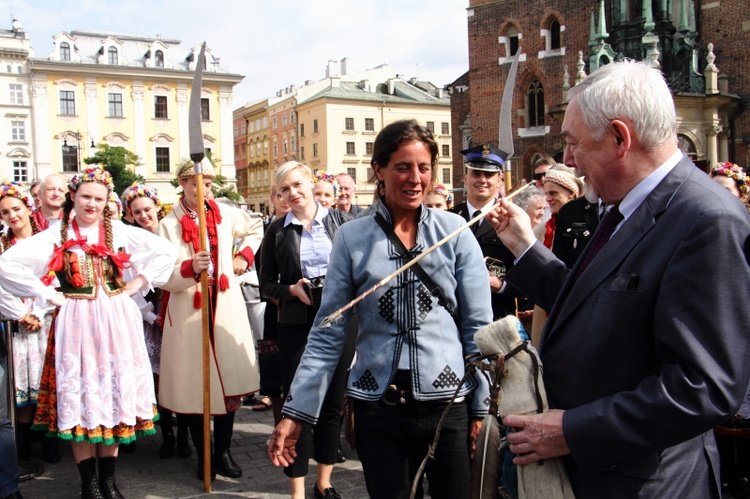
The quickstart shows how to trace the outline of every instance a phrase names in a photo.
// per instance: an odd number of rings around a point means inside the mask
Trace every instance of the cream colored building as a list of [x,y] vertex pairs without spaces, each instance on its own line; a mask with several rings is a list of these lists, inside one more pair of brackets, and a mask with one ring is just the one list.
[[[60,33],[53,37],[54,47],[48,58],[30,58],[35,145],[35,177],[42,177],[51,173],[72,174],[84,165],[84,158],[94,154],[97,144],[121,146],[139,155],[140,163],[134,170],[156,188],[167,202],[175,201],[175,190],[170,183],[181,160],[189,157],[188,126],[188,104],[194,70],[201,46],[185,47],[177,40],[77,31]],[[202,90],[202,128],[205,147],[220,164],[220,173],[232,183],[235,179],[233,145],[232,90],[244,77],[224,71],[208,46],[205,55]]]
[[371,205],[373,198],[374,184],[370,183],[372,150],[376,135],[385,126],[400,119],[414,119],[432,131],[439,145],[438,182],[443,184],[448,191],[452,191],[452,168],[450,99],[442,90],[430,84],[413,79],[406,81],[398,77],[392,77],[380,82],[365,80],[354,82],[331,78],[327,88],[297,104],[297,114],[299,142],[298,160],[307,164],[314,170],[324,170],[331,174],[347,173],[355,179],[357,191],[356,205]]
[[34,55],[28,38],[18,21],[14,20],[11,30],[0,30],[0,117],[0,180],[6,179],[26,183],[36,177],[33,167],[34,155],[29,85],[29,71],[28,58]]

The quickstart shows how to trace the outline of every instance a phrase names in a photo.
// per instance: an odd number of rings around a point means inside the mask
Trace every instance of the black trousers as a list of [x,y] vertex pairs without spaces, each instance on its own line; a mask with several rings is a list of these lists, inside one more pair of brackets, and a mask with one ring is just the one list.
[[[430,402],[415,402],[390,406],[380,402],[355,401],[355,429],[358,455],[362,464],[369,497],[373,499],[405,499],[409,497],[413,479],[432,442],[439,420],[448,403]],[[443,423],[434,459],[428,462],[426,467],[430,496],[435,499],[459,499],[467,497],[470,472],[468,437],[469,424],[466,402],[454,404]],[[420,499],[424,496],[421,482],[415,497]]]
[[[313,427],[308,424],[303,424],[301,433],[296,446],[297,457],[294,463],[284,470],[285,475],[291,478],[306,476],[308,472],[308,462],[311,457],[320,464],[336,464],[342,420],[343,396],[346,386],[346,372],[351,363],[356,345],[356,335],[350,329],[343,352],[333,376],[324,400],[317,424]],[[278,324],[278,343],[282,382],[284,397],[288,393],[307,342],[307,338],[317,311],[314,307],[309,307],[308,324]]]

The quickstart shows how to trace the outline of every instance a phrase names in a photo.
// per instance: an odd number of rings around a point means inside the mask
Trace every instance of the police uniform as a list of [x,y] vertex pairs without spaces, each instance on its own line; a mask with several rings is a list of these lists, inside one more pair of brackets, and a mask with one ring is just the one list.
[[[488,270],[495,272],[498,277],[505,282],[504,274],[513,266],[514,258],[512,253],[501,241],[491,224],[485,221],[472,227],[475,236],[485,257],[489,257],[498,263],[488,263]],[[465,168],[488,172],[502,172],[502,167],[508,154],[489,143],[461,151],[465,158]],[[507,282],[502,292],[491,293],[491,301],[494,320],[516,313],[516,299],[521,294]],[[472,219],[474,215],[470,210],[466,201],[455,206],[450,211],[458,214],[468,221]]]

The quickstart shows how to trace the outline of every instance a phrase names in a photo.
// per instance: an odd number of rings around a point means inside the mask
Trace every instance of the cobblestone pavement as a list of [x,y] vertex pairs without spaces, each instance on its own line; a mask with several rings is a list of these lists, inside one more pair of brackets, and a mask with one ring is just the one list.
[[[175,456],[166,460],[158,458],[158,450],[161,444],[161,435],[139,438],[136,451],[132,453],[121,452],[117,462],[117,482],[120,490],[127,499],[183,498],[206,497],[218,498],[245,497],[263,499],[276,499],[289,496],[289,484],[281,469],[272,466],[265,455],[266,441],[273,427],[272,411],[256,412],[244,405],[237,413],[231,453],[244,472],[240,479],[230,479],[219,476],[212,484],[212,493],[208,494],[203,491],[203,483],[195,477],[197,458],[194,451],[190,458],[182,459]],[[59,448],[63,457],[57,464],[44,464],[45,472],[40,476],[19,485],[25,499],[80,499],[80,478],[72,457],[70,446],[62,441]],[[335,465],[331,483],[345,499],[358,499],[367,497],[361,465],[357,459],[356,452],[349,450],[342,438],[344,452],[348,459],[345,463]],[[307,497],[312,498],[313,474],[306,478]],[[38,457],[40,444],[34,443],[34,450]],[[311,462],[311,472],[315,468]]]

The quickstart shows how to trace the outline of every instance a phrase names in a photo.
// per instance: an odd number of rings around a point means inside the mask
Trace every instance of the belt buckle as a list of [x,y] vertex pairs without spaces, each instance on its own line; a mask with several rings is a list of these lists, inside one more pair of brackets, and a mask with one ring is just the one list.
[[392,384],[388,386],[381,399],[383,403],[389,406],[394,407],[400,404],[405,404],[405,400],[403,396],[403,391],[399,390],[397,386]]

